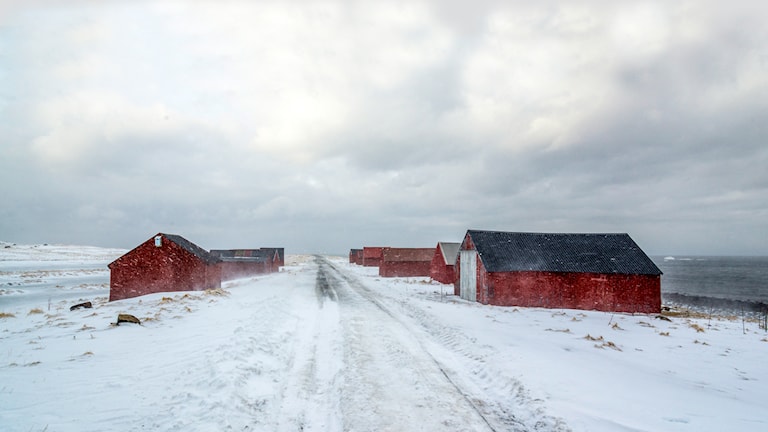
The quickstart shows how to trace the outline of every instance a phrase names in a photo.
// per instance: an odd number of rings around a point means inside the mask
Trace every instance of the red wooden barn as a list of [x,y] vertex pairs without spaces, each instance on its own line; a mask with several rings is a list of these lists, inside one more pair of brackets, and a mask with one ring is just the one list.
[[110,301],[125,299],[152,293],[163,292],[199,290],[221,288],[221,270],[219,266],[219,260],[204,249],[177,235],[159,233],[109,264],[110,274]]
[[269,251],[277,254],[273,261],[273,271],[278,272],[280,267],[285,267],[285,261],[284,248],[266,247],[262,247],[260,250]]
[[211,250],[211,253],[220,259],[221,274],[222,280],[229,280],[241,278],[278,271],[279,259],[279,252],[274,248],[264,248],[260,249],[242,249],[220,250]]
[[455,284],[455,294],[469,300],[491,305],[578,309],[623,312],[656,313],[661,309],[661,271],[627,234],[520,233],[468,230],[461,244],[457,264],[459,276]]
[[429,276],[430,270],[430,266],[434,252],[434,248],[384,248],[382,254],[382,260],[379,269],[379,275],[383,277],[404,277]]
[[434,280],[444,284],[453,284],[455,280],[454,265],[457,259],[460,243],[450,242],[439,242],[436,247],[431,261],[429,276]]
[[363,261],[362,265],[368,267],[373,267],[381,265],[383,251],[386,247],[363,247]]
[[357,264],[361,264],[363,250],[361,249],[350,249],[349,256],[349,263]]

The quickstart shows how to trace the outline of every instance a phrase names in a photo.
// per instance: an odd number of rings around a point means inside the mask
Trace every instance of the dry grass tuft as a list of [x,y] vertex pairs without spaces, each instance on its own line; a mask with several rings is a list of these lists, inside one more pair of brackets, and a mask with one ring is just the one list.
[[207,295],[218,296],[227,296],[231,293],[221,288],[217,288],[215,289],[206,290],[203,292]]
[[621,352],[622,350],[614,343],[610,341],[606,341],[600,345],[596,344],[595,347],[602,349],[606,348],[610,348]]
[[159,303],[165,303],[174,302],[175,300],[173,298],[169,297],[162,297]]
[[86,352],[81,355],[84,356],[93,356],[94,354],[93,352],[89,351]]
[[659,335],[662,336],[668,336],[666,337],[670,336],[670,333],[668,332],[660,332]]
[[645,327],[651,328],[655,328],[656,327],[647,322],[643,321],[639,321],[638,324],[639,325]]
[[624,330],[624,329],[620,327],[618,323],[613,323],[611,326],[612,329],[617,330]]
[[10,313],[0,312],[0,319],[5,318],[15,318],[15,315],[12,313]]
[[693,311],[688,309],[680,308],[664,307],[660,315],[670,317],[693,318],[708,318],[709,315],[705,313]]
[[39,314],[43,314],[44,312],[42,309],[38,308],[33,308],[35,309],[31,309],[28,313],[28,315]]
[[592,336],[589,334],[588,334],[583,338],[590,341],[602,341],[604,340],[603,336],[600,336],[596,338]]
[[695,340],[694,342],[695,344],[699,344],[707,346],[709,345],[708,343],[703,341]]
[[88,326],[84,324],[80,329],[82,331],[88,330],[92,330],[96,328],[94,327]]
[[555,332],[568,333],[572,333],[569,331],[571,330],[567,328],[565,329],[556,329],[548,328],[544,330],[546,331]]
[[695,330],[699,333],[704,333],[705,331],[705,329],[700,326],[696,323],[689,323],[689,327],[690,327]]

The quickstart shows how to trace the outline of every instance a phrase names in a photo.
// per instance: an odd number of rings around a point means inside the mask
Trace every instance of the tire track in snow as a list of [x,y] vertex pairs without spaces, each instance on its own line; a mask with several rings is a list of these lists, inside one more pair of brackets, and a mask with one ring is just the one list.
[[428,351],[424,349],[421,342],[398,318],[368,293],[360,289],[332,264],[324,259],[320,263],[320,272],[326,271],[338,295],[345,338],[345,384],[342,390],[342,398],[346,430],[402,431],[415,430],[496,431],[467,396],[453,382]]
[[[427,352],[445,377],[458,392],[462,394],[492,430],[535,431],[567,431],[571,430],[559,419],[549,416],[545,411],[540,401],[532,398],[517,379],[505,376],[493,367],[493,362],[486,362],[487,357],[494,355],[477,344],[458,329],[439,325],[422,309],[399,299],[372,292],[354,275],[345,272],[329,262],[336,272],[363,297],[414,334],[422,349]],[[453,370],[437,359],[452,355],[463,366],[461,370]]]
[[306,305],[300,309],[309,316],[304,316],[294,336],[296,349],[293,353],[282,394],[282,402],[277,427],[277,431],[343,431],[343,425],[339,394],[342,352],[338,305],[336,293],[328,283],[321,264],[316,274],[315,289],[317,300],[317,308]]

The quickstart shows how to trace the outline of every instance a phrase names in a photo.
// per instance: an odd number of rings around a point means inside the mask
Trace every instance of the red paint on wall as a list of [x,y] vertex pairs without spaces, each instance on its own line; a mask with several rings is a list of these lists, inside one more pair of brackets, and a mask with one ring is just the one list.
[[363,247],[363,261],[362,265],[368,267],[374,266],[375,267],[381,265],[383,251],[386,247]]
[[488,273],[482,266],[479,272],[477,291],[477,301],[481,303],[502,306],[516,306],[594,310],[616,312],[658,313],[661,309],[660,276],[654,275],[636,275],[614,274],[534,272],[508,272]]
[[217,256],[221,261],[220,265],[222,274],[222,280],[230,280],[280,271],[279,270],[282,260],[280,256],[281,248],[260,248],[258,249],[244,249],[212,250],[211,254]]
[[274,254],[272,261],[273,261],[272,266],[272,271],[279,272],[279,267],[285,267],[285,257],[284,248],[267,247],[263,247],[259,250],[268,251]]
[[406,277],[429,276],[430,266],[433,250],[432,248],[385,248],[382,253],[382,261],[379,267],[379,275],[383,277]]
[[361,260],[362,256],[362,249],[350,249],[349,256],[349,263],[358,264],[358,256]]
[[444,256],[439,244],[435,249],[430,265],[430,272],[429,274],[432,279],[443,284],[451,284],[455,283],[454,263],[446,263],[444,257]]
[[224,261],[220,263],[222,280],[225,281],[257,275],[270,273],[274,271],[271,264],[267,261],[244,261]]
[[[157,292],[188,291],[221,288],[221,270],[214,257],[207,262],[170,239],[161,232],[109,264],[110,274],[110,301],[120,300]],[[160,246],[155,246],[155,239],[158,235],[160,239]]]

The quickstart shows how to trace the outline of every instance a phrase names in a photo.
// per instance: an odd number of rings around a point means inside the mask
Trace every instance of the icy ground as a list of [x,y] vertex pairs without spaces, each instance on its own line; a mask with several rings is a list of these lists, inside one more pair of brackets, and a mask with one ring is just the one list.
[[[474,431],[768,431],[768,334],[755,323],[736,319],[671,317],[669,322],[652,315],[615,314],[585,311],[490,307],[468,302],[451,295],[452,287],[431,282],[426,278],[379,278],[375,269],[351,265],[336,257],[287,256],[288,264],[280,273],[229,282],[219,291],[165,293],[108,303],[108,262],[126,251],[50,246],[0,245],[0,431]],[[143,324],[114,324],[119,313],[134,314]],[[95,307],[70,311],[69,306],[86,300]]]

